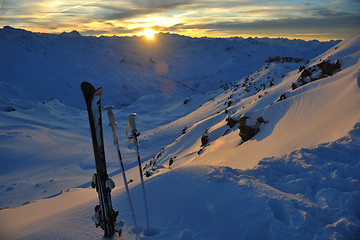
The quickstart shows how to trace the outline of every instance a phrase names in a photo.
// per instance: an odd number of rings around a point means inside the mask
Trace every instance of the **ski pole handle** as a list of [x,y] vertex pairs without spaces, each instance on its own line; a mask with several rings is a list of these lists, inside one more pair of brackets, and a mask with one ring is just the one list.
[[111,126],[113,134],[113,141],[115,146],[119,145],[118,144],[118,140],[117,133],[116,129],[117,123],[115,119],[115,117],[112,111],[112,109],[115,107],[111,105],[103,107],[107,110],[107,111],[110,123],[109,125]]
[[[128,136],[129,141],[132,143],[134,143],[134,139],[135,141],[137,136],[138,136],[138,132],[136,128],[136,123],[135,121],[136,113],[132,113],[130,114],[129,115],[129,119],[128,124],[126,130],[126,136]],[[128,135],[129,128],[131,128],[131,132],[132,136],[130,138]]]
[[133,135],[136,134],[137,134],[136,123],[135,121],[136,113],[133,113],[129,114],[129,120],[130,126],[132,130],[131,131]]

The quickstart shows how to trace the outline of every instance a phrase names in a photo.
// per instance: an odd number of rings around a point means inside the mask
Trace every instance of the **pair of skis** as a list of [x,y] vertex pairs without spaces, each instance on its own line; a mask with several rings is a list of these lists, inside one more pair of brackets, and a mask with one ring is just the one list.
[[[104,231],[104,237],[108,238],[113,236],[117,232],[121,234],[122,221],[119,225],[116,219],[118,215],[118,211],[114,211],[112,207],[111,196],[111,191],[115,186],[114,182],[108,177],[105,158],[102,124],[101,109],[101,96],[103,88],[95,89],[89,82],[83,82],[81,85],[82,92],[84,96],[87,108],[92,139],[96,168],[96,172],[93,177],[92,185],[98,193],[99,202],[100,204],[95,207],[95,214],[93,218],[97,228],[99,225]],[[124,167],[119,147],[116,129],[117,124],[112,110],[113,106],[104,107],[107,111],[113,133],[113,142],[119,157],[124,182],[128,198],[130,208],[134,224],[133,232],[137,233],[141,232],[141,228],[137,225],[129,190],[126,179]],[[135,145],[138,161],[144,201],[147,228],[145,232],[146,235],[152,235],[153,231],[150,230],[148,212],[141,163],[137,138],[139,135],[136,128],[135,119],[136,114],[129,114],[129,121],[126,132],[126,136],[130,127],[132,137],[128,139]]]

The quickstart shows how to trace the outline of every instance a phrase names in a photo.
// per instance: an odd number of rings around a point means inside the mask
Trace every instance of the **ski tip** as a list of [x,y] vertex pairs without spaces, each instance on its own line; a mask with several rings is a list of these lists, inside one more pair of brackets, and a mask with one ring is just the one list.
[[82,82],[81,85],[81,89],[84,95],[85,96],[86,96],[90,95],[96,91],[94,87],[91,83],[87,82]]
[[81,88],[83,95],[85,99],[86,104],[88,104],[94,96],[102,95],[101,94],[103,89],[101,86],[100,88],[96,90],[92,84],[88,82],[82,82],[81,84]]
[[97,89],[95,89],[93,85],[90,83],[85,81],[81,83],[81,89],[84,95],[96,95],[101,94],[101,93],[103,89],[102,87],[101,87]]

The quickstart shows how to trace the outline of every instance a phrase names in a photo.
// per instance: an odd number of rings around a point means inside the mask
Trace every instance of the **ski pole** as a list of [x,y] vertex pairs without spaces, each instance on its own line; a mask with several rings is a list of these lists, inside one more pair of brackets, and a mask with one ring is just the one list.
[[[129,121],[126,130],[126,135],[127,135],[130,142],[134,144],[136,149],[137,155],[138,164],[141,182],[142,186],[142,190],[144,201],[145,212],[146,218],[147,228],[147,232],[151,231],[150,230],[149,225],[149,220],[147,204],[146,196],[145,191],[143,176],[139,151],[138,142],[137,138],[139,135],[138,130],[137,132],[135,120],[136,113],[132,113],[130,114],[129,115]],[[131,137],[128,136],[128,131],[131,126]]]
[[112,111],[114,107],[111,105],[103,107],[107,110],[107,111],[110,123],[109,125],[112,129],[113,135],[113,142],[115,147],[118,154],[119,160],[121,166],[123,179],[127,194],[129,204],[131,212],[135,227],[133,230],[134,233],[141,232],[141,230],[137,225],[137,223],[135,217],[133,206],[131,199],[129,190],[126,178],[124,165],[122,159],[122,158],[119,147],[118,141],[117,132],[116,128],[117,124],[115,117]]

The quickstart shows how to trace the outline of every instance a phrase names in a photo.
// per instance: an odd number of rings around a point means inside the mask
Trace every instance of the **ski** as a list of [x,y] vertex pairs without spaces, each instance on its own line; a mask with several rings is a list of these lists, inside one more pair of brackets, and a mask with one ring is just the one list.
[[112,207],[111,196],[111,191],[115,186],[114,182],[108,177],[105,158],[102,124],[101,109],[101,96],[103,88],[101,87],[96,90],[89,82],[83,82],[81,85],[81,89],[85,99],[88,115],[93,146],[94,156],[95,158],[96,172],[93,177],[92,186],[98,192],[99,204],[95,208],[95,214],[93,219],[97,228],[99,226],[104,230],[104,237],[108,238],[113,236],[117,230],[120,235],[121,231],[118,227],[116,220],[119,211],[115,212]]

